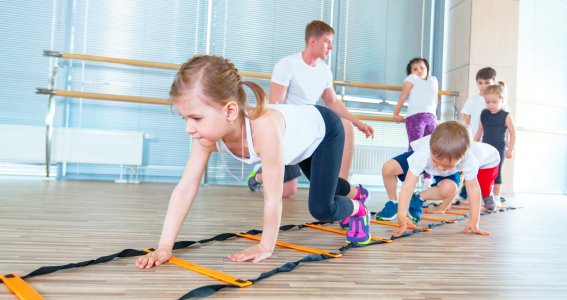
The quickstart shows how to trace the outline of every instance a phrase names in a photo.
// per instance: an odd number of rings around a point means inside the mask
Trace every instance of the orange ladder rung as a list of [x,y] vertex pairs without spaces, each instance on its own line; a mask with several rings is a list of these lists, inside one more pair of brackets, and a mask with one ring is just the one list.
[[440,222],[455,223],[458,221],[454,219],[439,218],[437,217],[426,216],[422,216],[421,219],[424,220],[432,221],[436,222]]
[[433,212],[429,210],[425,209],[424,208],[424,213],[433,214],[445,214],[456,215],[466,217],[467,215],[468,214],[464,212],[448,211],[448,210],[443,213],[439,212]]
[[[339,253],[335,253],[324,250],[317,249],[290,243],[280,241],[276,241],[276,245],[278,246],[287,248],[306,252],[311,253],[319,254],[323,254],[336,258],[343,256]],[[260,241],[261,238],[257,236],[243,233],[237,233],[237,236],[257,241]]]
[[[324,231],[331,232],[339,234],[346,235],[346,232],[347,231],[330,228],[324,226],[306,223],[307,224],[303,224],[303,226]],[[387,243],[391,243],[393,241],[389,239],[385,239],[378,237],[372,236],[371,239],[373,241],[379,241]]]
[[[220,280],[224,282],[229,283],[242,288],[253,284],[251,281],[240,279],[231,275],[200,265],[172,256],[168,262],[172,263],[179,266],[199,273]],[[143,250],[148,253],[152,252],[150,249]]]
[[[400,225],[398,223],[385,221],[377,220],[371,220],[370,222],[374,224],[376,224],[394,227],[400,227]],[[417,226],[413,224],[409,224],[408,227],[408,229],[419,229],[423,231],[431,231],[431,228],[423,227],[417,227]]]
[[23,280],[22,278],[15,274],[6,274],[4,275],[0,274],[0,281],[4,282],[8,289],[20,299],[23,300],[40,300],[44,299],[40,294]]

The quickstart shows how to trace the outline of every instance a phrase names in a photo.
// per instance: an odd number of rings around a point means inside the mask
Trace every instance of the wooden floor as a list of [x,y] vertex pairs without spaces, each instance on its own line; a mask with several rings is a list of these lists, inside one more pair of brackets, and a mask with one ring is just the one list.
[[[209,299],[299,299],[360,299],[364,298],[421,299],[567,299],[567,243],[563,220],[567,217],[567,198],[563,196],[518,195],[516,199],[509,199],[508,203],[525,207],[518,210],[481,217],[481,228],[492,231],[493,236],[487,237],[459,233],[465,222],[447,225],[386,244],[352,249],[342,258],[302,265],[291,273],[279,274],[244,289],[225,289],[213,295]],[[23,275],[39,267],[83,261],[114,253],[126,248],[143,249],[157,245],[172,184],[124,184],[70,181],[65,182],[0,178],[0,274],[13,273]],[[134,267],[135,258],[124,258],[102,264],[30,278],[27,282],[47,299],[175,299],[198,286],[219,283],[215,280],[169,264],[147,270],[139,270]],[[206,186],[202,188],[178,240],[199,240],[221,233],[261,229],[262,196],[241,187]],[[225,256],[254,243],[243,239],[232,239],[173,252],[178,257],[211,267],[241,278],[251,279],[286,262],[298,260],[307,254],[279,247],[271,259],[257,264],[230,262]],[[280,234],[280,240],[335,251],[343,245],[344,236],[302,228]],[[314,221],[306,210],[306,191],[302,190],[294,199],[284,199],[283,224],[297,224]],[[391,228],[373,224],[373,235],[390,237]],[[384,196],[376,192],[370,209],[375,210],[383,204]],[[17,299],[4,287],[0,287],[0,299]]]

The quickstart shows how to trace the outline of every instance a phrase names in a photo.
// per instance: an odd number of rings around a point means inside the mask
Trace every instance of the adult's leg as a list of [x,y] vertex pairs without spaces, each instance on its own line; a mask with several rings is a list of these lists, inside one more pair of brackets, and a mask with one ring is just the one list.
[[[284,173],[284,181],[283,188],[282,197],[287,198],[291,197],[297,192],[298,186],[298,177],[302,175],[298,165],[286,165]],[[261,184],[263,181],[262,171],[260,167],[255,176],[256,181]]]
[[340,171],[338,176],[348,181],[350,172],[352,166],[352,162],[354,150],[354,130],[353,126],[351,122],[345,119],[341,119],[344,129],[344,134],[345,136],[343,152]]
[[283,188],[282,197],[287,198],[291,197],[292,196],[297,192],[298,186],[298,179],[296,178],[289,181],[285,182],[284,181]]

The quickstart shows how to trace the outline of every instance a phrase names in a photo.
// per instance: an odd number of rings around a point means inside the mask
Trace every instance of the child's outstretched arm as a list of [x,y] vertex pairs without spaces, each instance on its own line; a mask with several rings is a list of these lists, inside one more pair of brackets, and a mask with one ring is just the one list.
[[282,199],[284,172],[284,163],[282,142],[283,130],[279,125],[272,122],[273,118],[267,118],[256,121],[254,136],[254,146],[261,159],[262,165],[264,202],[263,217],[263,226],[261,240],[257,245],[250,247],[228,256],[232,261],[240,262],[245,261],[259,262],[272,256],[278,236],[281,222],[282,206]]
[[404,233],[407,229],[408,225],[412,224],[411,220],[407,217],[407,213],[409,206],[410,200],[412,196],[415,189],[418,178],[419,177],[408,170],[405,180],[403,184],[399,195],[398,206],[398,212],[397,216],[400,227],[394,229],[394,235],[398,236]]
[[400,117],[400,112],[407,98],[413,87],[413,83],[406,81],[403,82],[402,87],[401,93],[396,106],[394,109],[393,114],[393,119],[398,123],[403,121],[404,119],[401,115]]
[[513,155],[514,145],[515,147],[516,133],[515,126],[512,118],[510,114],[509,113],[506,119],[506,125],[508,134],[507,145],[506,153],[505,154],[506,158],[511,159]]
[[465,233],[471,231],[476,234],[485,235],[490,235],[490,232],[481,230],[479,227],[480,214],[481,202],[481,194],[479,184],[476,177],[471,180],[465,180],[466,189],[469,199],[470,214],[470,218],[468,222],[462,231]]
[[197,139],[193,139],[191,154],[181,179],[172,193],[165,219],[158,247],[155,251],[143,256],[139,257],[136,262],[136,267],[141,268],[150,268],[155,265],[160,265],[169,260],[172,255],[172,250],[174,243],[191,206],[199,187],[200,182],[208,161],[210,155],[213,150],[211,147],[203,146]]

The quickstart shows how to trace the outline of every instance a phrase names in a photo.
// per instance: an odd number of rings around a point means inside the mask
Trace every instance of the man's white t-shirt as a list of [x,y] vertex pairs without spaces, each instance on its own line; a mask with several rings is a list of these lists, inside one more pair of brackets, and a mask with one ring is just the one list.
[[410,74],[404,81],[411,82],[413,86],[408,96],[407,101],[408,106],[407,110],[406,117],[419,113],[429,113],[436,115],[437,98],[438,88],[438,82],[435,76],[430,76],[425,81],[414,74]]
[[300,52],[283,58],[275,65],[272,75],[271,81],[277,84],[287,87],[288,89],[286,97],[284,101],[285,104],[316,104],[316,102],[322,95],[325,89],[333,86],[332,72],[328,66],[323,60],[319,59],[315,66],[306,65]]
[[433,166],[431,160],[430,140],[431,136],[427,136],[411,142],[411,145],[414,152],[408,159],[409,170],[415,175],[419,175],[424,171],[434,176],[448,177],[462,170],[465,180],[472,180],[477,176],[478,170],[498,166],[500,159],[498,151],[490,145],[478,142],[473,142],[470,149],[462,160],[452,169],[443,171]]

